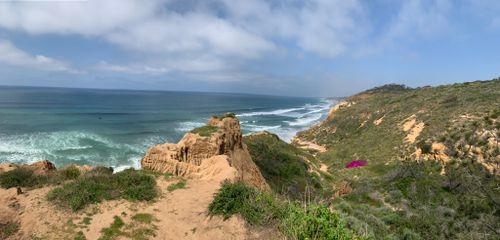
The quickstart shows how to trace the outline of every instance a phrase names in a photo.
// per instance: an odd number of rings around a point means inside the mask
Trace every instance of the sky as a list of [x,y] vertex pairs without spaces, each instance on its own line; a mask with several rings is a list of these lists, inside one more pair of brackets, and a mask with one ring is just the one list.
[[299,96],[346,96],[372,87],[390,83],[404,84],[412,87],[491,79],[500,76],[500,0],[258,0],[40,0],[22,1],[0,0],[0,85],[42,86],[120,89],[231,92]]

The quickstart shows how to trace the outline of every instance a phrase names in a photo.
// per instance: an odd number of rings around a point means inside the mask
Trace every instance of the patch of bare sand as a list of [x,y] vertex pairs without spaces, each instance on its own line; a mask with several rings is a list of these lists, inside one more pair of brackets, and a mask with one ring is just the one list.
[[9,163],[2,163],[4,164],[0,164],[0,173],[2,173],[8,171],[15,170],[13,169],[17,168],[17,166],[13,164]]
[[382,117],[378,119],[373,121],[373,124],[377,126],[381,124],[385,116],[386,115],[382,116]]
[[320,170],[324,172],[328,172],[328,166],[322,163],[320,165]]
[[4,221],[15,222],[19,224],[20,231],[9,239],[32,239],[38,237],[43,237],[47,239],[70,239],[74,236],[75,232],[68,228],[68,221],[77,217],[77,214],[58,210],[50,203],[46,202],[46,195],[51,188],[47,187],[33,190],[24,190],[24,194],[18,195],[15,188],[7,189],[0,189],[0,203],[2,207],[1,212],[6,214],[0,214],[0,222]]
[[323,153],[327,151],[327,150],[324,146],[308,141],[303,140],[298,138],[294,138],[292,141],[293,144],[300,148],[304,149],[308,149],[317,151],[321,153]]
[[403,131],[408,132],[407,136],[405,138],[405,142],[412,143],[414,143],[416,139],[421,133],[423,130],[425,125],[422,121],[417,123],[416,116],[415,114],[404,120],[402,127]]

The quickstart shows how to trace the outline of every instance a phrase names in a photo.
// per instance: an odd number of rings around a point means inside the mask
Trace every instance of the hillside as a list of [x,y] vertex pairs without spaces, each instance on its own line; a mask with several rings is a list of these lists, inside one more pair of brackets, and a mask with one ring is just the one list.
[[[500,79],[412,89],[399,85],[388,85],[368,90],[345,99],[333,108],[325,121],[299,134],[297,140],[310,142],[327,147],[327,152],[318,155],[318,160],[327,165],[329,173],[334,177],[333,184],[338,193],[334,195],[332,203],[334,208],[343,215],[348,227],[361,236],[378,239],[498,239],[500,226],[499,209],[500,205],[499,174],[500,152],[498,143],[500,124]],[[345,165],[354,160],[366,161],[366,167],[347,169]]]
[[299,138],[325,145],[330,151],[322,156],[323,161],[335,167],[342,166],[352,159],[368,159],[372,164],[405,159],[434,159],[444,161],[454,158],[474,158],[491,171],[498,171],[498,146],[496,140],[500,126],[500,80],[492,80],[442,86],[411,89],[395,85],[390,85],[369,90],[345,99],[331,111],[327,120],[298,135]]

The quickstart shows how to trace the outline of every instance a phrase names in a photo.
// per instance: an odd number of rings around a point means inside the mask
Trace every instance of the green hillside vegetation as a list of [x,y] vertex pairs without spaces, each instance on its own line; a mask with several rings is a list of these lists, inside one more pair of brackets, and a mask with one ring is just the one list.
[[206,125],[205,126],[199,127],[194,129],[189,132],[196,134],[197,134],[204,137],[210,137],[212,134],[217,132],[218,131],[218,127],[214,126]]
[[309,239],[314,240],[333,239],[344,240],[357,239],[359,238],[344,227],[344,223],[337,213],[333,212],[327,206],[323,204],[291,202],[283,200],[278,196],[265,192],[260,192],[242,183],[233,183],[225,182],[222,187],[209,207],[209,213],[212,215],[222,215],[226,220],[234,214],[240,214],[246,221],[249,225],[260,226],[273,227],[279,230],[286,239],[298,239],[302,240]]
[[[412,89],[403,86],[389,85],[366,91],[346,99],[347,102],[353,102],[352,106],[342,108],[334,113],[335,117],[318,126],[299,134],[300,138],[326,145],[331,150],[321,156],[322,162],[332,165],[333,169],[342,168],[345,164],[354,159],[366,159],[372,163],[378,163],[404,159],[411,156],[417,148],[428,148],[429,144],[436,142],[442,142],[450,147],[450,151],[457,150],[457,154],[468,155],[459,149],[460,140],[465,144],[471,143],[492,156],[498,155],[498,147],[492,146],[497,149],[489,149],[491,147],[484,141],[493,134],[497,139],[500,126],[500,80],[492,80],[450,85]],[[414,143],[408,144],[404,140],[407,133],[402,130],[402,124],[414,114],[416,121],[424,123],[424,128]],[[375,125],[374,121],[383,118],[379,125]]]
[[[318,156],[319,160],[328,165],[333,179],[333,187],[338,193],[329,201],[346,223],[346,227],[361,236],[371,239],[500,239],[500,179],[497,171],[499,164],[498,132],[500,127],[500,80],[494,80],[412,89],[398,85],[391,85],[375,88],[345,99],[352,105],[339,108],[327,121],[299,134],[300,138],[327,146],[328,151]],[[423,128],[413,142],[404,139],[412,132],[403,130],[403,124],[415,118],[415,125],[422,123]],[[368,161],[368,166],[354,169],[345,169],[345,165],[356,158]],[[443,144],[444,150],[433,149],[433,144]]]
[[[313,154],[282,141],[273,134],[259,134],[247,136],[244,140],[254,160],[273,190],[274,194],[257,192],[238,185],[224,185],[209,209],[212,214],[221,214],[227,217],[233,214],[240,214],[249,224],[256,225],[268,224],[277,228],[289,239],[342,239],[342,237],[326,237],[317,232],[312,235],[291,235],[283,230],[282,222],[292,223],[288,228],[303,231],[298,227],[308,221],[327,221],[316,215],[297,214],[294,221],[289,220],[290,215],[282,214],[286,206],[299,206],[303,209],[320,207],[339,218],[345,238],[358,237],[364,239],[500,239],[500,179],[497,171],[499,160],[498,137],[500,109],[500,80],[493,80],[443,86],[412,89],[401,85],[387,85],[366,91],[343,100],[351,104],[340,108],[325,122],[299,134],[301,139],[318,143],[328,147],[328,152]],[[367,160],[368,166],[346,170],[345,165],[355,159]],[[328,174],[316,170],[320,163],[328,164]],[[300,205],[281,199],[295,199],[303,200]],[[295,195],[290,193],[289,189],[296,189]],[[445,147],[436,150],[434,145]],[[306,191],[311,186],[314,191]]]
[[248,148],[253,160],[259,168],[264,177],[274,192],[288,196],[294,199],[300,199],[304,198],[306,193],[310,195],[321,195],[323,188],[322,184],[329,176],[318,171],[313,171],[316,160],[314,156],[307,152],[283,141],[277,136],[273,134],[265,132],[265,133],[254,134],[246,136],[243,139]]

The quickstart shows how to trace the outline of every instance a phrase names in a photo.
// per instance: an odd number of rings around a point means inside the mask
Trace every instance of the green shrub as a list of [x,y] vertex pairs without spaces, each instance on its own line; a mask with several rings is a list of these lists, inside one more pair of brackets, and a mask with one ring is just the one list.
[[184,189],[186,187],[187,181],[183,179],[174,184],[169,185],[167,188],[168,191],[171,192],[178,189]]
[[421,153],[423,154],[427,154],[431,153],[432,149],[432,145],[427,143],[425,143],[419,148],[421,149]]
[[110,227],[101,229],[101,233],[104,234],[98,239],[101,240],[110,240],[115,239],[120,236],[124,234],[121,230],[125,224],[121,218],[117,216],[114,216],[114,220]]
[[197,128],[194,129],[189,132],[196,134],[197,134],[204,137],[208,137],[212,135],[214,133],[218,131],[218,127],[214,126],[207,125]]
[[80,170],[76,167],[74,166],[71,166],[64,168],[58,171],[64,178],[64,179],[68,180],[72,180],[78,178],[81,174]]
[[143,174],[133,169],[127,169],[127,170],[114,174],[114,178],[115,177],[119,188],[122,192],[122,197],[128,200],[132,200],[147,201],[154,199],[157,195],[156,188],[156,182],[154,178],[149,175]]
[[243,205],[247,203],[249,199],[255,197],[256,191],[252,188],[247,187],[247,186],[240,182],[234,183],[230,183],[226,182],[219,191],[214,199],[209,206],[209,212],[213,215],[223,215],[224,219],[227,219],[233,215],[233,214],[240,213],[241,209],[243,209]]
[[171,173],[166,173],[162,176],[164,176],[164,180],[168,180],[174,175]]
[[266,225],[271,224],[278,228],[288,239],[352,239],[353,237],[344,227],[338,215],[323,205],[312,204],[306,206],[279,200],[268,193],[258,191],[241,183],[232,183],[226,182],[216,195],[213,201],[209,206],[209,213],[212,215],[222,215],[225,220],[235,214],[239,214],[244,218],[247,223],[254,225]]
[[310,170],[311,166],[308,165],[305,160],[306,158],[312,162],[316,159],[309,153],[292,145],[280,140],[278,136],[270,134],[265,134],[253,135],[245,137],[244,141],[248,148],[253,160],[256,164],[273,191],[279,193],[283,193],[294,199],[300,199],[306,190],[311,190],[311,185],[313,190],[318,192],[322,190],[321,181]]
[[135,200],[144,201],[151,200],[157,196],[155,179],[151,176],[132,169],[130,169],[114,174],[108,174],[108,172],[90,174],[71,182],[65,184],[61,187],[56,188],[50,191],[48,195],[48,200],[56,203],[63,207],[71,208],[74,211],[82,209],[89,204],[97,203],[103,200],[108,200],[121,198],[129,200]]
[[96,167],[85,173],[85,176],[104,175],[109,175],[113,174],[113,170],[114,171],[112,167],[96,166],[98,167]]
[[74,238],[74,240],[86,240],[86,238],[83,232],[81,231],[79,231]]
[[0,174],[0,185],[2,188],[23,187],[28,187],[32,186],[37,183],[36,182],[35,176],[33,175],[33,171],[30,170],[25,168],[16,168],[16,169],[9,171]]
[[15,223],[11,223],[3,224],[0,223],[0,239],[6,239],[14,234],[19,231],[19,224]]
[[285,209],[283,215],[280,220],[279,229],[282,232],[291,239],[351,239],[353,238],[349,232],[345,228],[338,215],[323,205],[311,204],[304,207],[296,203],[285,205]]
[[142,223],[148,224],[152,222],[153,220],[153,216],[151,214],[145,213],[138,213],[133,216],[132,215],[132,220]]

